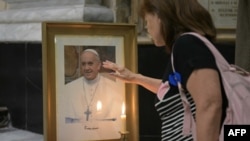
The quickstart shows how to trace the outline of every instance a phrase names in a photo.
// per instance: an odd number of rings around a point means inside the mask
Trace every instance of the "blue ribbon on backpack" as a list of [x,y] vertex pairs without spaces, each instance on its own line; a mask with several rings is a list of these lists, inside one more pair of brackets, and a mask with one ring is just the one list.
[[181,82],[181,77],[180,73],[176,72],[172,73],[169,75],[169,83],[174,86],[178,86],[178,82]]

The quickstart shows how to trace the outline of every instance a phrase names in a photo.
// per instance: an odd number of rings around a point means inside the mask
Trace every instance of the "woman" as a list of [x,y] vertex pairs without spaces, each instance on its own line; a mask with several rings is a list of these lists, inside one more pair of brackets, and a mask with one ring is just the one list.
[[222,87],[220,76],[213,55],[200,39],[192,35],[182,35],[183,33],[190,32],[195,32],[206,37],[212,42],[216,36],[216,30],[214,26],[210,14],[195,0],[144,0],[141,6],[140,15],[145,19],[147,30],[156,46],[166,48],[167,52],[173,52],[174,60],[174,66],[176,70],[181,76],[181,83],[192,106],[192,111],[196,124],[196,130],[197,136],[193,137],[192,135],[184,136],[182,132],[183,122],[183,107],[177,86],[169,82],[169,75],[173,73],[171,61],[170,61],[162,80],[152,78],[131,72],[130,70],[108,61],[103,62],[103,67],[117,71],[119,73],[113,73],[112,75],[125,81],[125,82],[138,84],[157,94],[157,101],[155,105],[157,111],[158,111],[162,121],[162,140],[187,141],[192,141],[195,137],[199,141],[218,141],[221,127],[225,114],[225,108],[227,104],[225,97],[224,89]]

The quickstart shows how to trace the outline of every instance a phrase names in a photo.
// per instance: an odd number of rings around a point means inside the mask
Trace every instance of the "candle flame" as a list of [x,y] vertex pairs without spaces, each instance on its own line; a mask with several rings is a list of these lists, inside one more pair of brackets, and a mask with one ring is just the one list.
[[97,101],[97,111],[101,111],[102,109],[102,105],[101,101]]

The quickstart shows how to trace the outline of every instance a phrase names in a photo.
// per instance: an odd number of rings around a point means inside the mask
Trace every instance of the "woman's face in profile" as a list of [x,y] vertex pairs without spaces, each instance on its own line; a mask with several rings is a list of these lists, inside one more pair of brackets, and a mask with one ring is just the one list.
[[145,14],[146,28],[148,33],[156,46],[165,46],[165,42],[163,37],[161,33],[161,21],[157,14],[147,13]]

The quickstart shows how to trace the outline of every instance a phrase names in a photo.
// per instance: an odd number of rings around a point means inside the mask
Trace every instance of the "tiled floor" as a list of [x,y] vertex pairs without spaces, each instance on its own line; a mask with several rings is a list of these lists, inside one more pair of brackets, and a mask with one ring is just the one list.
[[11,127],[8,127],[4,128],[0,128],[0,137],[1,141],[43,141],[43,135],[35,133],[28,131],[15,128]]

